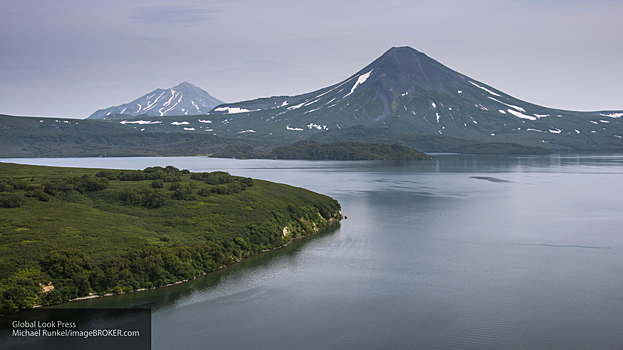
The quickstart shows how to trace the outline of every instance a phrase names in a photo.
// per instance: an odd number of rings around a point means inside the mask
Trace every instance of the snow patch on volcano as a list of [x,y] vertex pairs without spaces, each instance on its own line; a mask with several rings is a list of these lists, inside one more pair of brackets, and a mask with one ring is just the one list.
[[345,98],[353,93],[359,85],[363,84],[370,76],[373,70],[372,70],[367,73],[361,75],[355,83],[352,88],[350,92],[342,98]]
[[479,88],[495,96],[501,97],[502,96],[490,90],[475,83],[471,81],[469,81],[470,83]]

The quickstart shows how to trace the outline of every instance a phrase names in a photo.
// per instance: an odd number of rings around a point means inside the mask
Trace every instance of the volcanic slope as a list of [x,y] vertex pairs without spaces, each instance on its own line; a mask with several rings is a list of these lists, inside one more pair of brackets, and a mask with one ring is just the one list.
[[88,119],[122,119],[130,117],[143,116],[145,117],[152,116],[202,115],[207,113],[214,107],[224,102],[213,97],[207,92],[188,82],[184,82],[176,86],[168,89],[157,89],[129,103],[98,110],[88,117]]
[[215,135],[229,137],[234,136],[274,140],[278,143],[285,144],[308,138],[328,130],[339,130],[361,125],[371,128],[388,129],[396,133],[412,135],[437,135],[488,142],[511,142],[529,146],[540,146],[555,150],[623,150],[623,111],[578,112],[547,108],[520,100],[490,86],[450,69],[424,54],[409,47],[397,47],[391,49],[369,65],[342,82],[310,93],[294,96],[279,96],[219,105],[208,114]]

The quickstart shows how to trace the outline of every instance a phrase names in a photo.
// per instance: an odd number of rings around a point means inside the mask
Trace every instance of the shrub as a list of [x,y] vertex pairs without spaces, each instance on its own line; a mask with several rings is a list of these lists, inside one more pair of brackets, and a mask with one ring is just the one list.
[[168,175],[170,176],[166,176],[165,179],[166,182],[181,182],[181,178],[179,176],[175,175]]
[[94,175],[97,177],[101,177],[106,178],[109,180],[118,180],[118,177],[117,172],[116,172],[109,170],[102,170],[104,171],[100,171]]
[[192,194],[192,190],[190,186],[188,185],[181,185],[179,186],[178,186],[174,193],[173,192],[172,198],[178,200],[192,200],[192,198],[188,195]]
[[[74,189],[74,185],[66,180],[55,180],[57,181],[52,181],[56,184],[58,191],[70,191]],[[107,179],[103,179],[104,181],[108,181]]]
[[4,182],[0,182],[0,192],[9,192],[13,190],[13,186],[9,184]]
[[118,175],[118,179],[122,181],[140,181],[145,180],[146,176],[144,172],[140,171],[126,171]]
[[93,263],[91,259],[83,254],[79,249],[69,249],[67,250],[51,251],[41,260],[41,264],[44,270],[53,278],[73,278],[84,272],[92,269]]
[[140,201],[140,197],[138,189],[130,186],[123,189],[120,194],[120,199],[126,204],[132,205],[137,203]]
[[163,172],[164,170],[165,169],[159,166],[154,166],[156,167],[148,167],[143,170],[143,172],[148,174],[156,172]]
[[38,188],[35,189],[30,191],[26,193],[26,197],[32,197],[36,198],[41,201],[49,201],[49,197],[42,189]]
[[21,190],[26,189],[26,188],[28,185],[29,184],[25,181],[21,180],[15,180],[10,183],[13,187],[14,189]]
[[253,187],[254,185],[253,179],[248,177],[243,179],[240,182],[245,184],[248,187]]
[[147,208],[152,209],[161,207],[165,205],[167,197],[163,190],[159,189],[155,189],[147,188],[141,192],[141,199],[142,205]]
[[234,181],[234,177],[229,174],[230,173],[219,171],[216,172],[208,173],[203,176],[204,181],[208,184],[212,185],[225,184],[230,183]]
[[171,198],[178,200],[184,200],[185,196],[185,194],[181,189],[177,189],[172,195]]
[[[81,193],[99,191],[108,188],[108,178],[94,178],[87,174],[81,177],[74,180],[73,185],[75,189]],[[60,190],[63,186],[58,186]]]
[[3,194],[1,195],[0,196],[0,208],[15,208],[20,207],[22,203],[20,198],[18,195],[12,194]]
[[165,205],[167,197],[163,190],[159,189],[146,188],[139,192],[137,188],[131,186],[123,189],[120,195],[120,199],[126,204],[131,205],[136,205],[140,204],[149,209],[158,208]]
[[242,185],[240,182],[233,182],[226,185],[217,185],[213,187],[212,186],[211,192],[216,194],[223,195],[230,195],[239,193],[246,188],[246,185]]
[[43,184],[43,186],[42,187],[44,192],[55,197],[58,192],[58,185],[54,182],[50,182]]

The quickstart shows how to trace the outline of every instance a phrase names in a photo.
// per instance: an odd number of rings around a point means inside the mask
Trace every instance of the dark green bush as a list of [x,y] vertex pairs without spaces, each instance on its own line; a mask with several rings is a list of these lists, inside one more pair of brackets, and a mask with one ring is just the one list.
[[142,205],[149,209],[162,207],[166,202],[167,197],[163,190],[159,189],[147,188],[140,191],[136,188],[132,186],[124,188],[121,192],[120,198],[125,204],[130,205]]
[[11,192],[13,190],[13,186],[5,182],[0,182],[0,192]]
[[178,186],[174,193],[172,194],[172,198],[178,200],[190,200],[192,199],[188,196],[192,194],[192,189],[187,183],[186,185],[182,185]]
[[69,250],[50,251],[41,261],[41,265],[45,272],[47,272],[52,278],[73,278],[78,275],[92,269],[93,265],[92,259],[84,255],[79,249],[67,249]]
[[208,184],[212,185],[225,184],[230,183],[234,181],[234,177],[229,174],[230,173],[219,171],[216,172],[208,173],[203,176],[203,180]]
[[140,201],[140,197],[138,189],[130,186],[123,189],[120,194],[120,199],[126,204],[131,205],[136,204]]
[[95,174],[96,177],[103,177],[108,179],[109,180],[118,180],[118,177],[119,173],[115,171],[111,170],[102,170]]
[[30,191],[26,193],[25,197],[31,197],[36,198],[41,201],[49,201],[50,198],[48,194],[45,193],[42,189],[38,188],[35,189]]
[[21,206],[22,202],[19,196],[15,194],[0,194],[0,208],[16,208]]
[[25,181],[21,180],[12,180],[10,183],[10,185],[12,185],[14,189],[21,190],[25,190],[28,185],[29,184]]
[[50,182],[43,184],[42,188],[45,193],[52,196],[56,196],[59,190],[58,191],[58,186],[56,182]]
[[[79,178],[74,178],[72,183],[74,189],[81,193],[99,191],[108,188],[108,178],[94,178],[87,174]],[[59,189],[62,189],[62,186],[58,186]]]
[[166,202],[167,197],[164,191],[160,189],[154,189],[148,188],[141,191],[141,202],[144,207],[151,209],[158,208],[164,206]]
[[124,171],[118,175],[118,179],[122,181],[141,181],[146,179],[146,175],[144,172],[140,171]]
[[217,185],[213,187],[212,186],[211,192],[216,194],[223,195],[230,195],[239,193],[246,188],[246,185],[244,185],[239,182],[233,182],[225,185]]
[[248,177],[243,179],[239,181],[244,184],[248,187],[253,187],[254,185],[253,179]]

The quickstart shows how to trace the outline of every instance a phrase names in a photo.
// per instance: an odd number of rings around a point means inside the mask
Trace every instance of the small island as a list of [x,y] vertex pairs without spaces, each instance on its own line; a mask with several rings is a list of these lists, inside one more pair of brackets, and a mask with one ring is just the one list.
[[138,291],[180,283],[223,267],[264,251],[285,246],[295,238],[307,236],[342,220],[339,203],[332,198],[300,188],[232,175],[226,172],[194,173],[172,167],[152,167],[141,170],[107,170],[32,166],[0,163],[0,313],[5,314],[42,305],[58,304],[69,300]]
[[251,159],[273,159],[296,160],[423,160],[432,159],[429,155],[400,144],[369,143],[359,142],[339,142],[327,144],[309,140],[303,140],[295,143],[291,145],[278,147],[267,154],[256,153],[251,146],[243,145],[230,146],[212,155],[213,157],[228,158]]

